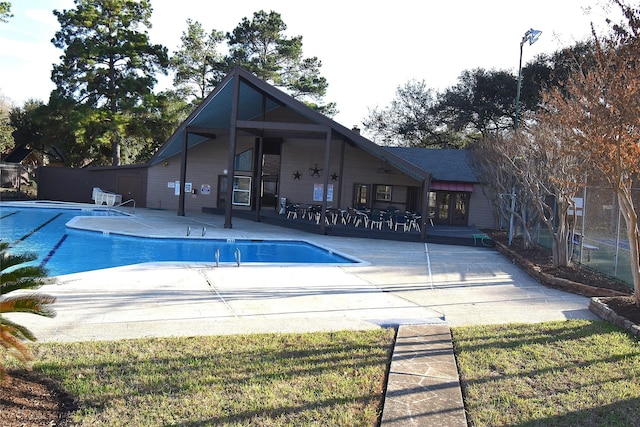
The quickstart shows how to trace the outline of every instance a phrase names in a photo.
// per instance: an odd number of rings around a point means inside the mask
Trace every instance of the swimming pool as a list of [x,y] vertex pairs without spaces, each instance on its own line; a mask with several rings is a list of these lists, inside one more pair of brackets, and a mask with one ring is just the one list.
[[34,252],[39,256],[35,262],[48,269],[52,276],[151,262],[238,263],[319,264],[350,264],[356,261],[304,241],[208,239],[146,238],[69,229],[64,225],[76,216],[112,216],[121,214],[113,211],[95,210],[8,207],[0,205],[0,240],[9,242],[12,252]]

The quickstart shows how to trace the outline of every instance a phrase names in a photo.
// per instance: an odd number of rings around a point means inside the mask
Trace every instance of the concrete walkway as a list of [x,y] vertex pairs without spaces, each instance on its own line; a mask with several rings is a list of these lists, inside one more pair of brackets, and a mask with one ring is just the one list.
[[466,417],[449,327],[445,325],[416,325],[412,326],[400,326],[391,363],[381,425],[385,427],[418,426],[433,426],[462,427],[467,426]]
[[57,284],[45,286],[41,291],[57,296],[57,317],[51,320],[30,315],[13,314],[11,318],[28,327],[43,341],[113,340],[126,338],[280,332],[305,332],[398,326],[398,337],[393,356],[383,415],[383,426],[467,425],[449,331],[450,326],[515,322],[537,322],[575,318],[597,319],[588,309],[589,299],[542,286],[493,249],[313,235],[294,230],[234,219],[232,229],[224,229],[222,217],[200,214],[178,217],[175,212],[138,209],[132,217],[78,217],[69,225],[84,229],[159,237],[185,237],[187,227],[208,229],[205,237],[198,233],[190,238],[236,238],[305,240],[363,260],[358,266],[242,266],[184,263],[146,264],[60,276]]

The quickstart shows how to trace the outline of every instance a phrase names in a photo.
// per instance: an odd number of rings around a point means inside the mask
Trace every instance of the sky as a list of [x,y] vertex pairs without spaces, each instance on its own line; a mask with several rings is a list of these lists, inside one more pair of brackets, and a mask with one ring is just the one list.
[[[298,0],[236,0],[229,2],[217,0],[150,0],[153,10],[150,41],[167,47],[171,53],[178,49],[189,18],[202,24],[205,29],[231,32],[244,17],[252,18],[254,12],[261,10],[278,12],[287,26],[286,36],[303,36],[303,56],[318,57],[322,63],[321,73],[330,84],[324,102],[336,102],[339,112],[333,119],[346,127],[361,126],[372,108],[386,108],[393,99],[397,89],[412,80],[424,81],[428,87],[441,90],[454,85],[463,71],[477,68],[507,70],[517,74],[521,39],[529,28],[543,31],[540,38],[534,45],[524,44],[523,65],[543,53],[552,53],[589,36],[591,22],[602,30],[607,15],[599,0],[451,0],[447,1],[421,0],[372,1],[368,0],[329,0],[309,2]],[[29,99],[47,100],[54,86],[50,79],[52,66],[64,52],[54,47],[51,40],[60,27],[52,11],[74,8],[74,0],[11,0],[13,17],[6,23],[0,23],[0,94],[17,106]],[[160,77],[157,89],[169,87],[172,81],[170,77]]]

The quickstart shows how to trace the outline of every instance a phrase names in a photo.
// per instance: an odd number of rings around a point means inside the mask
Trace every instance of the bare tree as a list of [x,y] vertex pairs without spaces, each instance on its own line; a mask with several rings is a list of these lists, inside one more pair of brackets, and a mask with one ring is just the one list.
[[573,235],[576,222],[575,213],[575,197],[584,185],[588,157],[571,144],[571,139],[567,137],[565,128],[554,127],[545,121],[531,123],[525,130],[515,132],[513,148],[517,154],[510,157],[511,167],[520,184],[526,200],[530,200],[538,215],[547,228],[552,239],[552,261],[554,266],[568,266],[571,261]]
[[528,197],[528,192],[523,191],[522,185],[513,167],[512,159],[520,155],[516,151],[512,134],[502,133],[496,133],[485,137],[473,144],[472,148],[474,165],[482,183],[485,196],[490,200],[494,211],[494,215],[498,222],[502,224],[508,223],[510,235],[515,234],[516,230],[520,229],[522,234],[524,247],[529,249],[533,244],[533,231],[539,223],[538,217],[532,214],[534,210],[532,201]]
[[611,0],[622,9],[626,22],[611,25],[610,34],[601,38],[592,30],[595,50],[595,61],[591,66],[574,73],[563,88],[551,89],[542,96],[549,113],[545,120],[553,125],[570,130],[570,139],[577,149],[590,157],[592,166],[610,184],[618,199],[621,213],[625,220],[630,248],[630,260],[636,303],[640,307],[640,232],[638,226],[638,216],[632,197],[632,186],[640,170],[640,9],[627,6],[620,0]]

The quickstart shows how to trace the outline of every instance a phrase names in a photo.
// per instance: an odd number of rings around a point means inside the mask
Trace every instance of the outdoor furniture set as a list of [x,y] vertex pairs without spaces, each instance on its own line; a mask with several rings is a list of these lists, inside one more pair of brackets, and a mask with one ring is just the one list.
[[[361,227],[381,230],[386,229],[396,231],[400,229],[405,232],[414,230],[419,232],[421,216],[416,213],[407,211],[402,213],[398,208],[392,206],[384,210],[376,209],[358,209],[354,208],[340,209],[330,207],[325,210],[325,221],[326,225],[334,225],[341,224],[345,226],[352,225],[357,228]],[[321,213],[322,209],[322,205],[300,204],[287,204],[285,210],[287,219],[299,219],[313,221],[319,224],[322,217]]]

